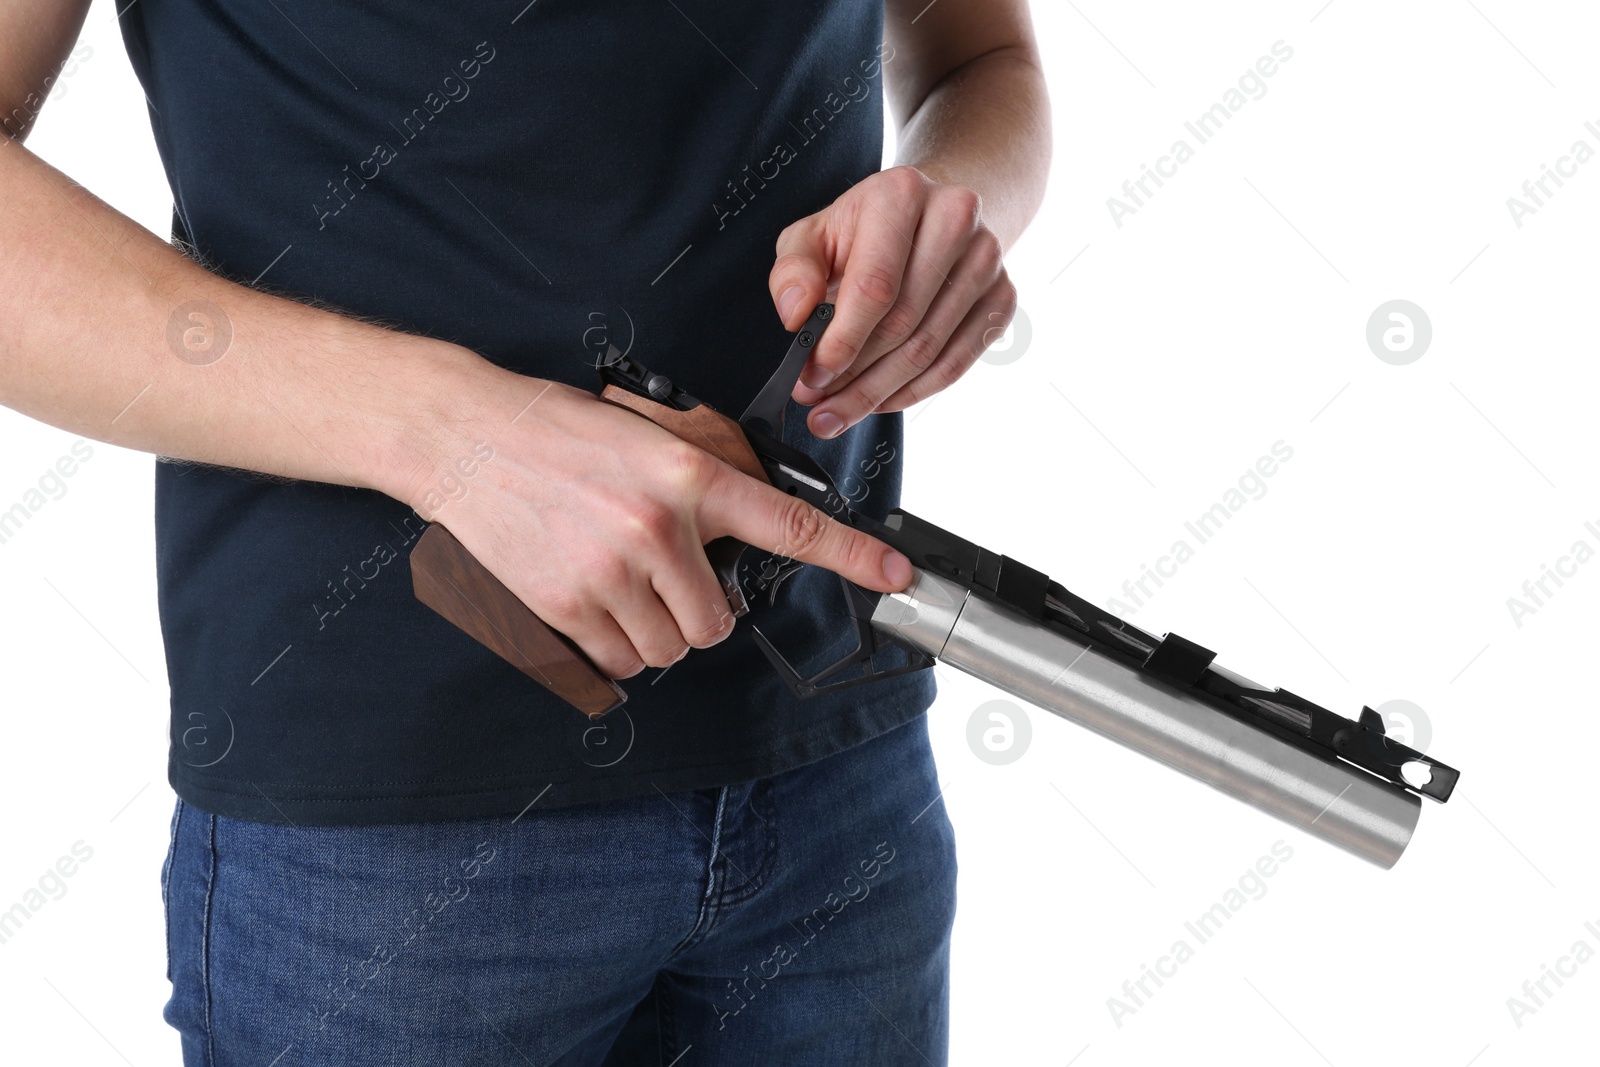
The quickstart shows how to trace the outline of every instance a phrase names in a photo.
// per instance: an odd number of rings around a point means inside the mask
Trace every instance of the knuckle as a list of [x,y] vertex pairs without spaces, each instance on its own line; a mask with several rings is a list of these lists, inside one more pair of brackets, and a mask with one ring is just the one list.
[[562,587],[549,587],[550,594],[564,594],[575,598],[581,604],[584,597],[599,589],[609,588],[608,583],[615,578],[626,577],[626,563],[620,554],[602,538],[576,540],[566,554],[566,565],[563,572],[569,579],[568,584]]
[[921,388],[918,383],[908,383],[878,405],[878,410],[885,412],[892,412],[905,410],[931,394],[934,390]]
[[627,505],[621,516],[627,538],[634,545],[652,547],[670,544],[679,528],[679,518],[674,509],[659,501],[643,499],[634,501]]
[[779,506],[776,527],[780,537],[779,553],[792,558],[798,558],[807,553],[818,544],[825,532],[826,518],[816,507],[796,497],[785,497]]
[[586,568],[589,583],[593,589],[601,591],[606,598],[613,597],[631,587],[633,578],[631,571],[625,559],[617,554],[608,552],[596,556]]
[[847,390],[860,375],[861,369],[853,362],[843,370],[839,372],[829,384],[828,389],[829,396],[837,402],[848,395]]
[[892,345],[897,345],[905,341],[920,322],[921,318],[915,308],[903,301],[897,301],[880,320],[878,331],[883,338]]
[[794,246],[810,236],[814,232],[815,216],[807,216],[791,223],[781,230],[775,242],[774,251],[784,258],[794,257],[802,258]]
[[617,653],[606,657],[606,663],[596,662],[603,672],[615,679],[625,679],[633,677],[643,671],[648,664],[636,654]]
[[585,599],[578,591],[566,586],[548,586],[539,591],[537,614],[560,630],[563,624],[567,624],[581,617],[585,604]]
[[911,197],[920,193],[929,180],[921,171],[909,166],[899,166],[884,172],[884,179],[889,185],[890,194],[900,197]]
[[878,411],[903,411],[923,399],[922,391],[913,386],[907,384],[894,390],[894,394],[878,406]]
[[1003,252],[999,239],[992,231],[984,230],[975,237],[972,246],[971,253],[977,265],[985,277],[995,277],[1003,268]]
[[[822,391],[829,394],[837,392],[844,374],[848,372],[866,343],[866,337],[847,336],[843,330],[836,334],[830,332],[816,348],[815,362],[834,374]],[[803,374],[801,385],[806,385]]]
[[675,442],[663,450],[662,460],[669,483],[676,489],[687,490],[703,487],[713,476],[715,461],[711,455],[699,447],[683,442]]
[[781,277],[804,269],[810,261],[805,253],[794,246],[799,235],[786,230],[780,237],[774,251],[776,256],[773,267],[769,274],[769,279],[775,281]]
[[974,190],[964,186],[953,186],[948,188],[942,199],[950,218],[959,226],[969,231],[978,228],[982,215],[982,200],[980,195]]
[[661,668],[670,666],[674,663],[691,647],[680,640],[676,643],[668,641],[652,647],[648,650],[641,650],[640,654],[646,666]]
[[888,271],[880,267],[873,267],[865,270],[855,280],[854,289],[873,306],[886,308],[893,303],[898,295],[898,279],[892,277]]
[[911,334],[899,347],[899,352],[906,363],[919,373],[929,368],[935,361],[941,348],[933,337],[926,331],[919,330]]
[[685,631],[684,636],[690,646],[696,648],[708,648],[724,640],[732,631],[732,614],[724,612],[722,616],[709,620],[689,631]]
[[929,371],[936,391],[941,391],[949,387],[961,378],[967,368],[967,364],[955,359],[949,359],[935,364]]
[[1019,300],[1019,292],[1017,286],[1002,269],[1000,280],[994,291],[1001,312],[1008,323],[1015,315]]

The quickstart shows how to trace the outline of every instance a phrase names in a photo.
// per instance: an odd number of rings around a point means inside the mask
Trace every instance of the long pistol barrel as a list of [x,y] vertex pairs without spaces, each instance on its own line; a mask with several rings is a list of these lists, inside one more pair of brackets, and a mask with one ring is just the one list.
[[[1058,628],[1046,626],[949,580],[919,568],[907,590],[881,598],[871,618],[872,626],[1014,696],[1088,728],[1384,868],[1392,867],[1408,844],[1419,816],[1419,796],[1336,758],[1308,750],[1229,715],[1153,675],[1128,667]],[[1233,675],[1242,686],[1261,688]]]

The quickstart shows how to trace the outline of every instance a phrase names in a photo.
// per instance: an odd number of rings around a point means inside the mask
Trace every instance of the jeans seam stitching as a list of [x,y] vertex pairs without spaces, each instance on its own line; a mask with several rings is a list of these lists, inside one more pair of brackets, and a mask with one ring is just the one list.
[[718,788],[718,796],[713,823],[710,852],[707,866],[706,888],[702,897],[694,926],[667,956],[675,956],[696,942],[708,930],[715,919],[719,893],[719,884],[716,872],[723,816],[728,790],[727,786]]
[[775,812],[770,793],[772,779],[762,779],[753,785],[749,800],[749,811],[762,823],[763,841],[763,852],[747,881],[732,893],[724,892],[719,901],[720,909],[741,904],[757,895],[765,887],[775,865],[776,857],[776,823]]
[[173,975],[172,958],[173,958],[172,945],[171,886],[172,869],[176,860],[176,855],[184,809],[183,802],[180,797],[177,801],[171,828],[171,838],[168,854],[163,864],[162,877],[162,891],[167,963],[167,979],[171,983]]
[[216,851],[216,817],[212,814],[208,817],[209,829],[209,858],[205,901],[202,914],[201,983],[204,994],[204,1011],[208,1064],[214,1065],[216,1061],[214,1034],[212,1015],[212,994],[210,969],[212,933],[211,926],[211,915],[216,879],[217,856]]

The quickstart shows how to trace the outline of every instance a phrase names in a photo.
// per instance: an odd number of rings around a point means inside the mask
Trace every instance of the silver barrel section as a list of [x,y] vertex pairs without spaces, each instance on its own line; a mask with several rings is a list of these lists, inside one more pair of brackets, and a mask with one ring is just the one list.
[[872,625],[1014,696],[1088,728],[1386,869],[1393,866],[1408,844],[1420,813],[1419,796],[1331,757],[1319,756],[1241,721],[1092,649],[1088,644],[969,591],[960,585],[918,568],[907,591],[883,596],[874,611]]

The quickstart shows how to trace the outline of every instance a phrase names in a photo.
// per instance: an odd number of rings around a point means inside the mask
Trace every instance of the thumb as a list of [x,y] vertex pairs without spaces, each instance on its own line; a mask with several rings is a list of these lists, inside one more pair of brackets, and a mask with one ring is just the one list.
[[779,236],[776,247],[777,258],[769,277],[769,288],[785,329],[791,331],[798,329],[814,307],[825,299],[831,270],[831,259],[826,240],[826,225],[821,214],[802,219],[786,228]]
[[883,542],[831,517],[811,504],[730,468],[707,493],[701,523],[702,533],[714,535],[730,534],[757,550],[824,567],[861,586],[881,592],[899,592],[910,583],[913,568],[908,558]]

